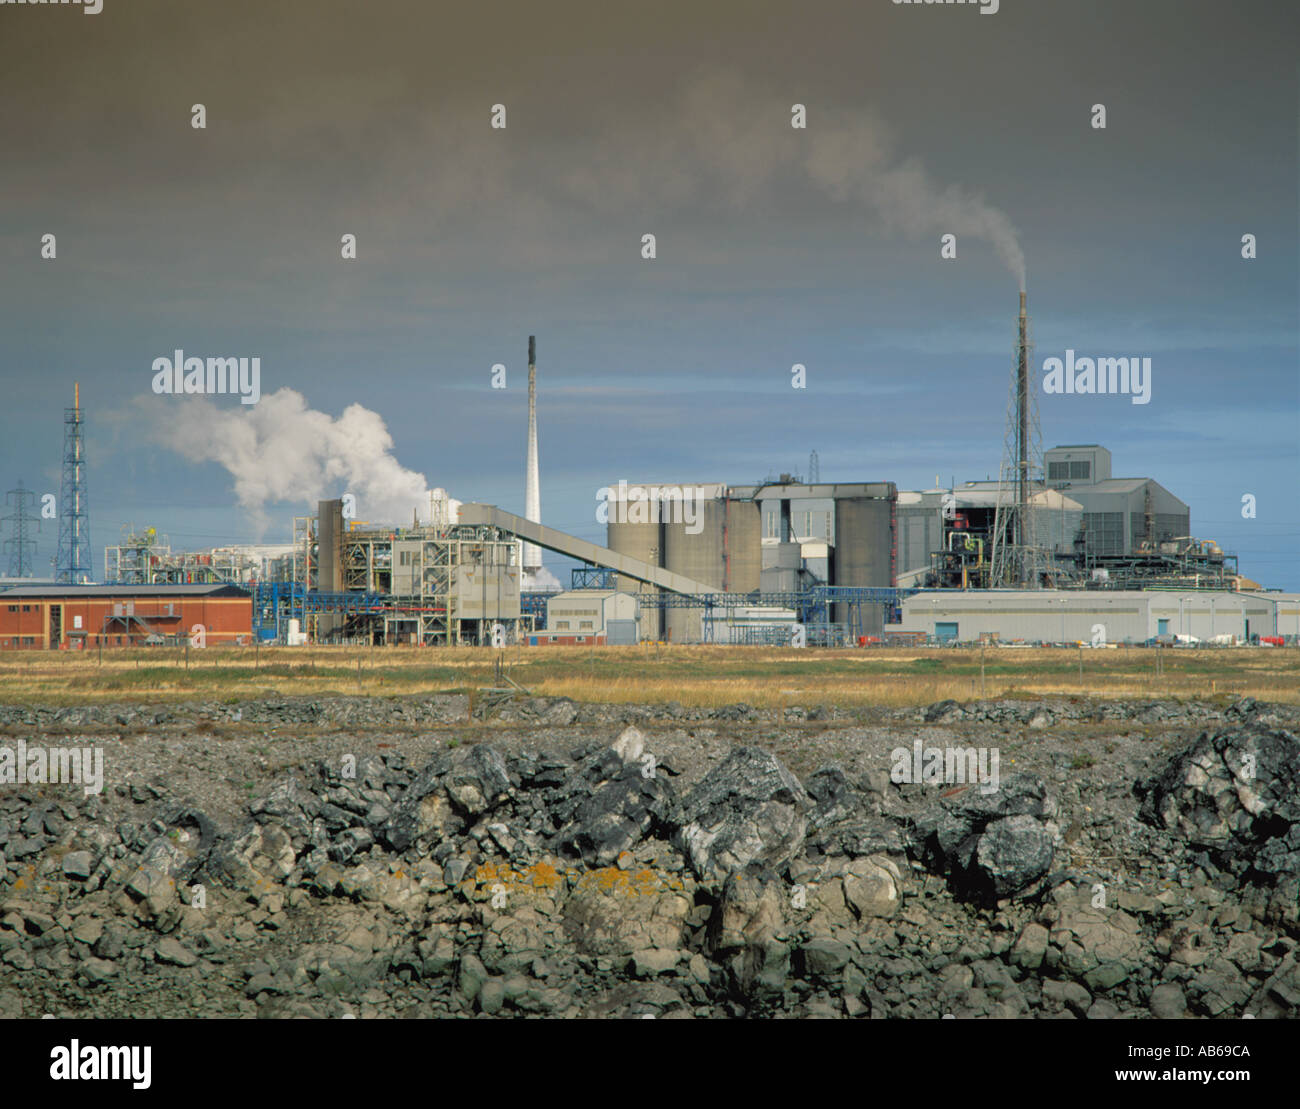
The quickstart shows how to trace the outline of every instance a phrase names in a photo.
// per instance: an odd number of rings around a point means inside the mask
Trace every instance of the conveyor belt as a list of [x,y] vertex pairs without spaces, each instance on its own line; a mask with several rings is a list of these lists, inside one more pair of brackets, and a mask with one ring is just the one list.
[[462,504],[459,511],[459,522],[466,525],[491,526],[512,534],[525,541],[574,559],[615,570],[624,576],[679,594],[716,593],[718,587],[697,581],[536,523],[488,504]]

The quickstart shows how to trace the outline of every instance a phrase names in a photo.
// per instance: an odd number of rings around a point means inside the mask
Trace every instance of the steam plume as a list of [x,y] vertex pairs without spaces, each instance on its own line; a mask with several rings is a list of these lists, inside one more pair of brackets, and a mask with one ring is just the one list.
[[[402,466],[392,455],[393,440],[381,416],[358,404],[349,405],[337,419],[308,407],[303,395],[284,387],[249,408],[220,407],[199,396],[176,408],[159,432],[164,443],[192,461],[218,461],[234,478],[235,494],[259,532],[269,525],[267,505],[289,501],[315,507],[315,501],[349,492],[356,497],[357,518],[372,522],[409,525],[415,512],[423,522],[430,516],[430,491],[425,476]],[[452,500],[453,516],[460,503]]]

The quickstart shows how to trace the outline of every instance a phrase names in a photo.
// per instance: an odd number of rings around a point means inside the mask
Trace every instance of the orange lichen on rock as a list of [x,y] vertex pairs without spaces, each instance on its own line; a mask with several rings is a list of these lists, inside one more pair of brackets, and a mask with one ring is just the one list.
[[549,889],[554,888],[562,884],[565,877],[548,862],[541,861],[525,869],[524,874],[534,887],[542,889]]
[[626,872],[615,867],[604,867],[587,872],[580,877],[577,884],[579,889],[594,889],[599,892],[620,895],[649,895],[662,892],[667,886],[654,871],[643,869],[633,873]]
[[492,861],[488,861],[479,865],[475,873],[475,882],[480,885],[494,883],[511,884],[520,882],[520,876],[516,871]]
[[478,865],[472,878],[467,877],[461,886],[481,890],[499,884],[507,888],[516,887],[537,891],[555,891],[570,882],[576,889],[612,894],[649,895],[669,891],[681,891],[684,887],[680,878],[661,874],[649,868],[633,870],[610,866],[587,870],[580,867],[561,867],[548,860],[540,861],[517,871],[500,862],[488,860]]

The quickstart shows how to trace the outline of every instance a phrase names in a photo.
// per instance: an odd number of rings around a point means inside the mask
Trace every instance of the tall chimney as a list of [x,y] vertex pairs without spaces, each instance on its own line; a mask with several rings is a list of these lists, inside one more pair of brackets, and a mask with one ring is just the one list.
[[[535,336],[530,336],[528,350],[529,375],[528,380],[528,427],[525,517],[531,522],[540,523],[540,487],[536,414],[536,375]],[[522,552],[523,568],[526,572],[535,572],[542,567],[541,549],[534,544],[524,543]]]
[[1017,447],[1016,497],[1018,509],[1016,516],[1016,535],[1011,539],[1014,545],[1022,548],[1028,545],[1030,538],[1026,533],[1028,528],[1029,472],[1030,429],[1029,424],[1029,411],[1030,407],[1027,340],[1026,292],[1022,289],[1019,295],[1017,386]]

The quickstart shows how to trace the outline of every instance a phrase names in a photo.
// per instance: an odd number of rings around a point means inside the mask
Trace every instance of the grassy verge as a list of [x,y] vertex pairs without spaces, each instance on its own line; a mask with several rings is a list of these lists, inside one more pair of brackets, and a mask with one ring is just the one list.
[[[1226,699],[1235,696],[1300,703],[1300,652],[1280,649],[1161,650],[1138,649],[1095,650],[1043,649],[1009,651],[968,649],[791,650],[786,648],[678,646],[613,648],[554,647],[509,649],[503,653],[509,677],[535,694],[598,702],[670,702],[706,707],[741,702],[766,707],[786,705],[905,706],[950,699],[1076,695],[1114,699]],[[294,648],[220,648],[185,652],[184,648],[118,649],[98,653],[0,651],[0,704],[65,705],[110,701],[248,700],[264,697],[346,695],[395,696],[475,689],[493,685],[496,653],[488,649],[314,647]]]

